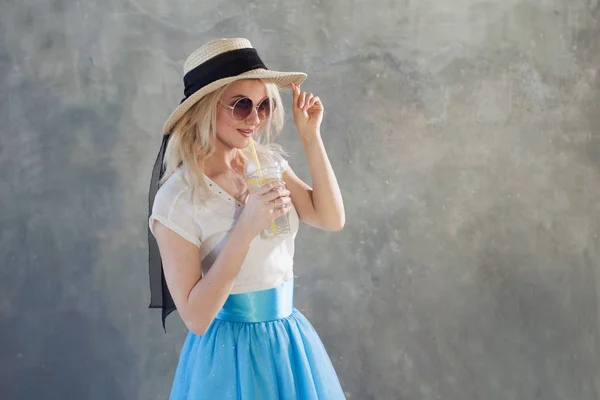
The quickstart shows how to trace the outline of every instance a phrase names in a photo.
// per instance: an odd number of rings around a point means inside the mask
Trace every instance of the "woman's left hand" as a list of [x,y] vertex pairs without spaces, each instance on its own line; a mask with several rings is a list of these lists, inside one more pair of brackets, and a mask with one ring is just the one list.
[[321,122],[323,121],[324,108],[318,96],[313,96],[313,94],[300,91],[300,87],[292,83],[293,95],[293,113],[295,124],[302,138],[310,138],[315,135],[319,134]]

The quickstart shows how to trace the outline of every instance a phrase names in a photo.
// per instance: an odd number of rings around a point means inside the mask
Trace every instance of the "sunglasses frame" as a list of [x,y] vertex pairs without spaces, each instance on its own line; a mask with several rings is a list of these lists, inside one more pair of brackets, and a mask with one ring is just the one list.
[[241,121],[246,120],[252,113],[252,109],[248,114],[245,118],[239,119],[234,117],[234,111],[237,104],[242,100],[248,99],[252,104],[252,108],[256,109],[258,118],[261,120],[267,119],[268,117],[261,118],[258,109],[264,102],[268,100],[271,101],[271,106],[269,110],[269,114],[272,114],[272,112],[276,107],[277,105],[275,101],[272,101],[273,99],[269,97],[266,98],[261,101],[255,106],[253,100],[248,97],[241,97],[231,106],[227,105],[221,101],[218,102],[224,107],[230,109],[230,114],[231,118],[237,121]]

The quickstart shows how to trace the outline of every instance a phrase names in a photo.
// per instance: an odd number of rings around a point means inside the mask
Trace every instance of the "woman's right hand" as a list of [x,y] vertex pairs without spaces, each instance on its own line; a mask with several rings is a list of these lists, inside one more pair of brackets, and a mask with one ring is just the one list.
[[289,212],[291,204],[290,191],[286,189],[284,181],[274,181],[266,184],[253,193],[248,194],[245,206],[238,220],[237,224],[241,226],[253,240],[259,233],[268,228],[275,219]]

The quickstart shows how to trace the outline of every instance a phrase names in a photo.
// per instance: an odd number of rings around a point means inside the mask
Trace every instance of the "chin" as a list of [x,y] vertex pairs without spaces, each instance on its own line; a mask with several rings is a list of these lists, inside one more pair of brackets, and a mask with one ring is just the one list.
[[236,141],[235,146],[232,146],[239,149],[243,149],[247,148],[250,144],[250,138],[246,138],[239,141]]
[[221,138],[218,139],[221,144],[226,147],[233,149],[243,149],[248,147],[250,143],[250,138],[236,137],[238,138],[231,138],[228,140],[224,140]]

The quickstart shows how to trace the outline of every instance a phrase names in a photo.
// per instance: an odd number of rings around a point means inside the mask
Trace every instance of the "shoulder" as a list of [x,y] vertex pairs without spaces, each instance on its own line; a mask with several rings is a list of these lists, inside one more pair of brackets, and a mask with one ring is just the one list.
[[155,197],[153,209],[168,210],[173,208],[177,204],[185,203],[189,200],[191,203],[191,197],[192,189],[185,181],[182,176],[181,171],[177,171],[168,178],[158,190]]
[[193,191],[179,175],[175,174],[168,178],[158,190],[156,194],[149,219],[149,223],[150,231],[155,234],[154,226],[157,221],[190,242],[199,247],[201,242],[201,229],[196,218],[196,208],[192,198]]
[[281,153],[275,152],[277,153],[270,154],[271,163],[275,164],[280,166],[282,170],[286,170],[289,164],[288,162]]

